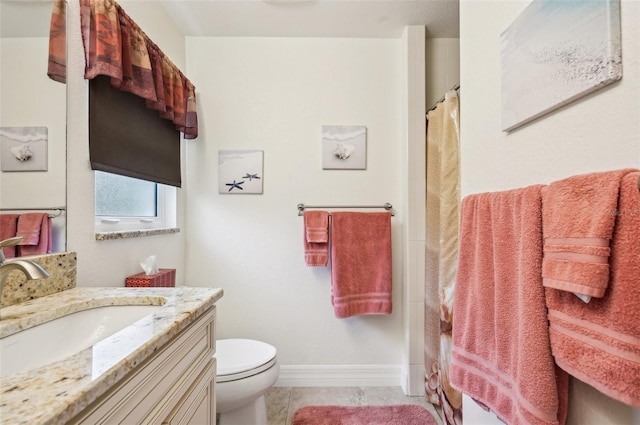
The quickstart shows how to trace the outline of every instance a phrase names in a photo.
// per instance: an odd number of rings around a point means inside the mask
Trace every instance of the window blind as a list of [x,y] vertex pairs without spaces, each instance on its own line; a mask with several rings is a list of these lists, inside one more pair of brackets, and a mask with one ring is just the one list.
[[110,84],[110,78],[106,76],[98,76],[89,81],[89,146],[91,166],[93,170],[98,170],[173,186],[181,187],[180,133],[171,121],[160,118],[156,111],[146,107],[144,99],[133,94],[113,89]]

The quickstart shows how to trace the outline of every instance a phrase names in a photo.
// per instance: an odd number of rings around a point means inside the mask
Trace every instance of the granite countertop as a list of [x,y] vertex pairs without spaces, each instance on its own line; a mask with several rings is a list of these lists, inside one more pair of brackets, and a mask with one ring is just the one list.
[[0,422],[9,424],[58,424],[67,422],[109,389],[129,372],[198,318],[221,298],[223,293],[222,289],[188,287],[166,288],[112,288],[75,288],[4,308],[0,312],[0,338],[77,311],[109,305],[162,305],[157,311],[114,334],[75,354],[36,369],[0,377]]

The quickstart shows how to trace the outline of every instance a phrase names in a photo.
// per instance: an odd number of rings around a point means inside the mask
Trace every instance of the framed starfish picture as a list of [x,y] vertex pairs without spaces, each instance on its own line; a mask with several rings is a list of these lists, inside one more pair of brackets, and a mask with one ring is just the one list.
[[220,194],[263,194],[263,151],[259,150],[219,150],[218,155],[219,183],[218,185]]

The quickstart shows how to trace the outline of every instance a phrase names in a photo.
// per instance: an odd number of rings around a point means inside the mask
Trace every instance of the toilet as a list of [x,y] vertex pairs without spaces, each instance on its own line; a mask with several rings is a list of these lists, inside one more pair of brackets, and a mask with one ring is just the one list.
[[264,395],[268,389],[272,387],[278,378],[280,368],[276,357],[277,351],[272,345],[259,341],[247,339],[224,339],[216,341],[217,376],[216,381],[216,409],[219,416],[217,425],[267,425],[267,415]]

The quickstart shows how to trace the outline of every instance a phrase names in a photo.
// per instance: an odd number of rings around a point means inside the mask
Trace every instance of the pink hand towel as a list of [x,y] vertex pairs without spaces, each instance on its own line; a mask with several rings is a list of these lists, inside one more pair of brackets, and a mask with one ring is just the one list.
[[[15,237],[17,230],[18,214],[0,214],[0,240],[4,240],[10,238]],[[16,256],[16,246],[8,246],[2,248],[5,256],[5,258],[12,258]]]
[[461,225],[459,257],[454,298],[453,345],[450,379],[453,386],[489,408],[505,423],[535,425],[564,424],[566,417],[568,393],[568,375],[555,366],[551,353],[543,286],[541,274],[542,258],[541,185],[507,191],[472,195],[464,198],[461,207]]
[[605,394],[622,402],[640,408],[640,192],[638,186],[640,179],[640,172],[626,174],[621,183],[619,200],[615,207],[615,224],[611,243],[610,270],[607,289],[603,297],[591,299],[589,303],[585,303],[571,293],[552,288],[546,288],[546,292],[552,352],[559,366],[570,374],[594,387]]
[[329,249],[328,241],[329,237],[329,215],[327,211],[308,211],[304,213],[304,250],[305,264],[308,266],[324,266],[328,265]]
[[332,301],[335,317],[344,318],[356,315],[377,314],[390,314],[392,310],[392,262],[391,239],[391,214],[387,212],[383,213],[368,213],[334,212],[331,216],[331,257]]
[[17,253],[21,256],[36,255],[48,253],[52,251],[52,231],[51,220],[47,213],[27,213],[19,215],[16,235],[24,238],[22,242],[18,245]]
[[563,290],[590,297],[603,297],[609,278],[609,268],[610,242],[613,232],[621,178],[637,169],[624,169],[614,171],[593,173],[575,176],[552,183],[543,192],[543,232],[544,238],[543,285],[547,287]]

